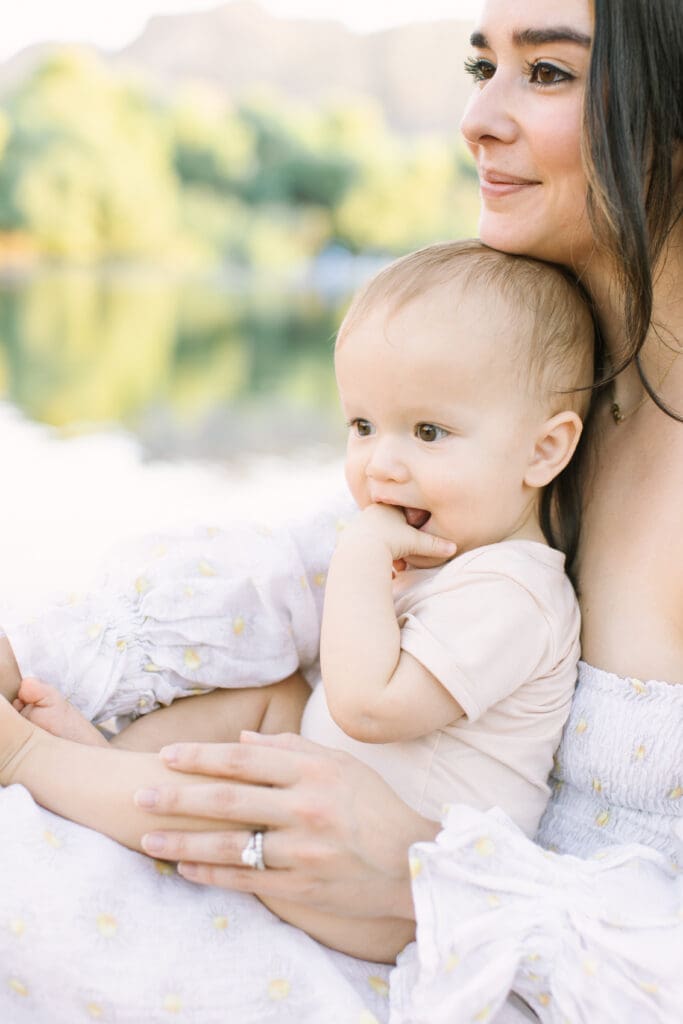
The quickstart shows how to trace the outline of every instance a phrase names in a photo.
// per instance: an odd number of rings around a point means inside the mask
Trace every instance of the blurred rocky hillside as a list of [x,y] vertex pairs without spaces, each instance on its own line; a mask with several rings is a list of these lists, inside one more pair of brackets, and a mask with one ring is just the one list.
[[[386,120],[393,130],[407,134],[433,132],[454,135],[470,87],[463,70],[470,24],[455,20],[416,24],[368,34],[354,33],[336,21],[289,19],[272,16],[252,0],[237,0],[208,11],[152,17],[140,37],[122,51],[99,54],[113,69],[138,72],[164,94],[190,82],[210,85],[232,100],[266,87],[284,98],[314,105],[343,101],[360,95],[374,98],[382,108]],[[14,88],[43,62],[55,47],[48,45],[29,48],[0,66],[0,94]]]

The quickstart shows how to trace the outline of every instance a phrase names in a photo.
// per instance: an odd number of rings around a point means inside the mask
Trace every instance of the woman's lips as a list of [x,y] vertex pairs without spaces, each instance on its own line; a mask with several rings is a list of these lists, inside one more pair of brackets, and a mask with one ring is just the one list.
[[539,181],[493,171],[480,170],[480,190],[483,197],[490,198],[497,198],[517,194],[526,190],[540,185]]
[[420,509],[404,507],[403,510],[407,524],[418,530],[427,523],[431,515],[428,511]]

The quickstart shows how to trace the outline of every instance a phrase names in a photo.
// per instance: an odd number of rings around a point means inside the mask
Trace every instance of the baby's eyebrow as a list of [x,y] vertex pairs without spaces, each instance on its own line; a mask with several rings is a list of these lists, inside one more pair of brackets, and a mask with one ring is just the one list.
[[[590,36],[569,27],[560,26],[536,29],[531,28],[513,31],[512,39],[515,45],[520,47],[541,45],[560,42],[567,42],[589,48],[591,44]],[[470,37],[470,45],[475,48],[482,49],[491,48],[485,34],[476,30]]]

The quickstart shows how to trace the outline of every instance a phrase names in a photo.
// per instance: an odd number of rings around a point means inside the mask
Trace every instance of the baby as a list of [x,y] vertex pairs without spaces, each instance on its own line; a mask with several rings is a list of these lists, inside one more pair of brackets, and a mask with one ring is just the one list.
[[[565,556],[549,543],[548,533],[562,531],[567,515],[552,487],[563,473],[563,495],[572,492],[571,465],[590,400],[594,358],[593,319],[578,289],[560,269],[490,250],[476,241],[434,245],[395,262],[372,280],[354,300],[338,333],[335,360],[340,398],[349,429],[345,476],[360,512],[341,532],[327,580],[320,646],[322,680],[310,689],[299,673],[271,686],[226,689],[182,700],[141,718],[113,739],[114,746],[150,751],[177,739],[230,741],[244,728],[274,732],[300,730],[306,737],[349,752],[373,765],[416,810],[437,820],[446,801],[501,808],[526,832],[533,835],[548,796],[546,781],[571,701],[579,652],[579,613],[573,588],[564,570]],[[23,783],[41,804],[139,849],[143,827],[119,792],[129,794],[144,755],[94,749],[106,739],[52,688],[32,679],[23,680],[14,709],[0,698],[0,784]],[[354,954],[358,923],[271,901],[273,911],[337,949]]]

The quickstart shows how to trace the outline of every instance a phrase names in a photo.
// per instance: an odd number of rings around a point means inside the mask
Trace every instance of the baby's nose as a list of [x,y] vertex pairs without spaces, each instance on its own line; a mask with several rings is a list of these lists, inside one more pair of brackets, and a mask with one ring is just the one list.
[[369,478],[377,480],[390,480],[398,482],[405,481],[409,476],[409,471],[406,463],[401,454],[400,446],[388,440],[376,441],[372,453],[366,467],[366,473]]

